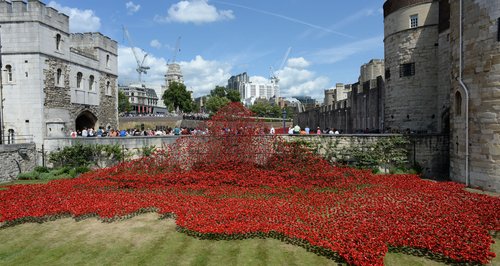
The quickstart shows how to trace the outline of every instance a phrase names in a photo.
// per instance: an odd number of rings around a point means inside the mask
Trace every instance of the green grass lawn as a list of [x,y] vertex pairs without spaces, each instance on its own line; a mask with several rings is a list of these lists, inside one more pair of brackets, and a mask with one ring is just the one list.
[[[77,222],[70,218],[61,219],[40,224],[32,223],[19,225],[0,230],[0,265],[144,265],[337,265],[338,263],[310,252],[300,247],[284,243],[274,239],[255,239],[223,241],[200,240],[175,231],[175,220],[159,220],[157,214],[150,213],[138,216],[131,219],[109,223],[103,223],[94,218]],[[440,265],[442,264],[423,258],[393,253],[386,255],[385,261],[386,265]],[[500,250],[500,244],[496,243],[493,250],[498,254]],[[498,258],[492,263],[497,266],[500,262]]]

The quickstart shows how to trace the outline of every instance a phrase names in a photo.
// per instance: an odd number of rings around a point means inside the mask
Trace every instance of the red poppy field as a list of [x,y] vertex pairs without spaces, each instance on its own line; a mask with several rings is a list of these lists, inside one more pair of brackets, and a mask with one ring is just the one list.
[[[500,198],[463,191],[463,185],[449,182],[438,183],[422,180],[417,175],[375,175],[371,172],[334,166],[298,146],[285,143],[276,138],[261,137],[250,132],[257,132],[254,126],[240,125],[217,116],[208,124],[212,137],[183,137],[165,153],[160,152],[153,156],[84,174],[77,179],[52,181],[48,184],[30,185],[14,185],[0,192],[0,222],[3,227],[29,222],[41,222],[57,218],[70,216],[80,220],[95,215],[106,221],[130,217],[148,211],[155,211],[167,217],[176,217],[177,230],[202,239],[236,239],[258,237],[271,237],[301,246],[318,254],[357,265],[382,265],[384,255],[390,250],[430,257],[437,260],[456,263],[486,264],[496,255],[489,250],[493,240],[491,235],[500,229]],[[232,106],[232,115],[239,108]]]

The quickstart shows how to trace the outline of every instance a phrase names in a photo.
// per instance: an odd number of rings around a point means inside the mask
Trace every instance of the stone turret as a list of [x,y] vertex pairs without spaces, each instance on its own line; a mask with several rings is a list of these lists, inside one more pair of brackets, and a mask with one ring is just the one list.
[[439,50],[439,34],[438,30],[439,18],[439,0],[389,0],[384,3],[385,63],[385,127],[394,130],[402,130],[410,129],[415,132],[430,133],[438,133],[444,131],[439,127],[442,114],[449,108],[445,105],[442,109],[442,103],[438,101],[438,95],[446,94],[450,87],[438,87],[439,74],[438,76],[439,66],[438,56]]

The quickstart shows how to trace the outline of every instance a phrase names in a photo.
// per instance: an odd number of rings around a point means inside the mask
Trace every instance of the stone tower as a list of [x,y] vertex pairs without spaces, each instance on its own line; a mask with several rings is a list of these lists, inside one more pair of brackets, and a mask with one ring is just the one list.
[[[438,133],[446,131],[449,105],[446,100],[449,93],[449,87],[446,83],[448,76],[445,71],[441,76],[439,69],[447,64],[440,64],[439,55],[445,47],[441,47],[439,43],[441,29],[439,28],[440,10],[438,0],[387,0],[384,4],[384,10],[385,84],[385,107],[384,117],[386,129],[401,131],[408,129],[418,133]],[[445,82],[440,84],[441,78]]]
[[[455,0],[450,2],[450,34],[452,73],[450,98],[451,102],[450,170],[450,175],[452,180],[481,187],[487,190],[500,191],[500,2],[488,0]],[[460,36],[461,24],[463,29],[462,40]],[[461,1],[464,5],[460,13],[460,5]],[[467,102],[467,93],[470,97]],[[462,60],[462,68],[459,67]],[[463,81],[463,87],[459,82]]]
[[167,72],[165,76],[166,88],[168,89],[170,83],[175,82],[179,83],[183,83],[184,82],[182,73],[180,65],[176,63],[170,63],[172,64],[168,64],[168,67]]
[[4,124],[7,132],[11,132],[15,136],[32,136],[37,146],[43,144],[44,138],[68,136],[70,130],[101,126],[116,128],[118,123],[117,104],[117,42],[99,33],[69,33],[69,17],[47,6],[38,0],[14,0],[10,2],[2,0],[0,4],[0,19],[2,43],[2,78],[3,90]]

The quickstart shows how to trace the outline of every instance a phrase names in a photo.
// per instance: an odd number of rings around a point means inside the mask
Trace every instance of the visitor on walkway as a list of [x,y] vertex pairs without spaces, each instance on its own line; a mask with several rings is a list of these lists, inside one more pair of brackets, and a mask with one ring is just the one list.
[[299,125],[298,124],[294,127],[293,132],[293,134],[299,134],[301,129]]

